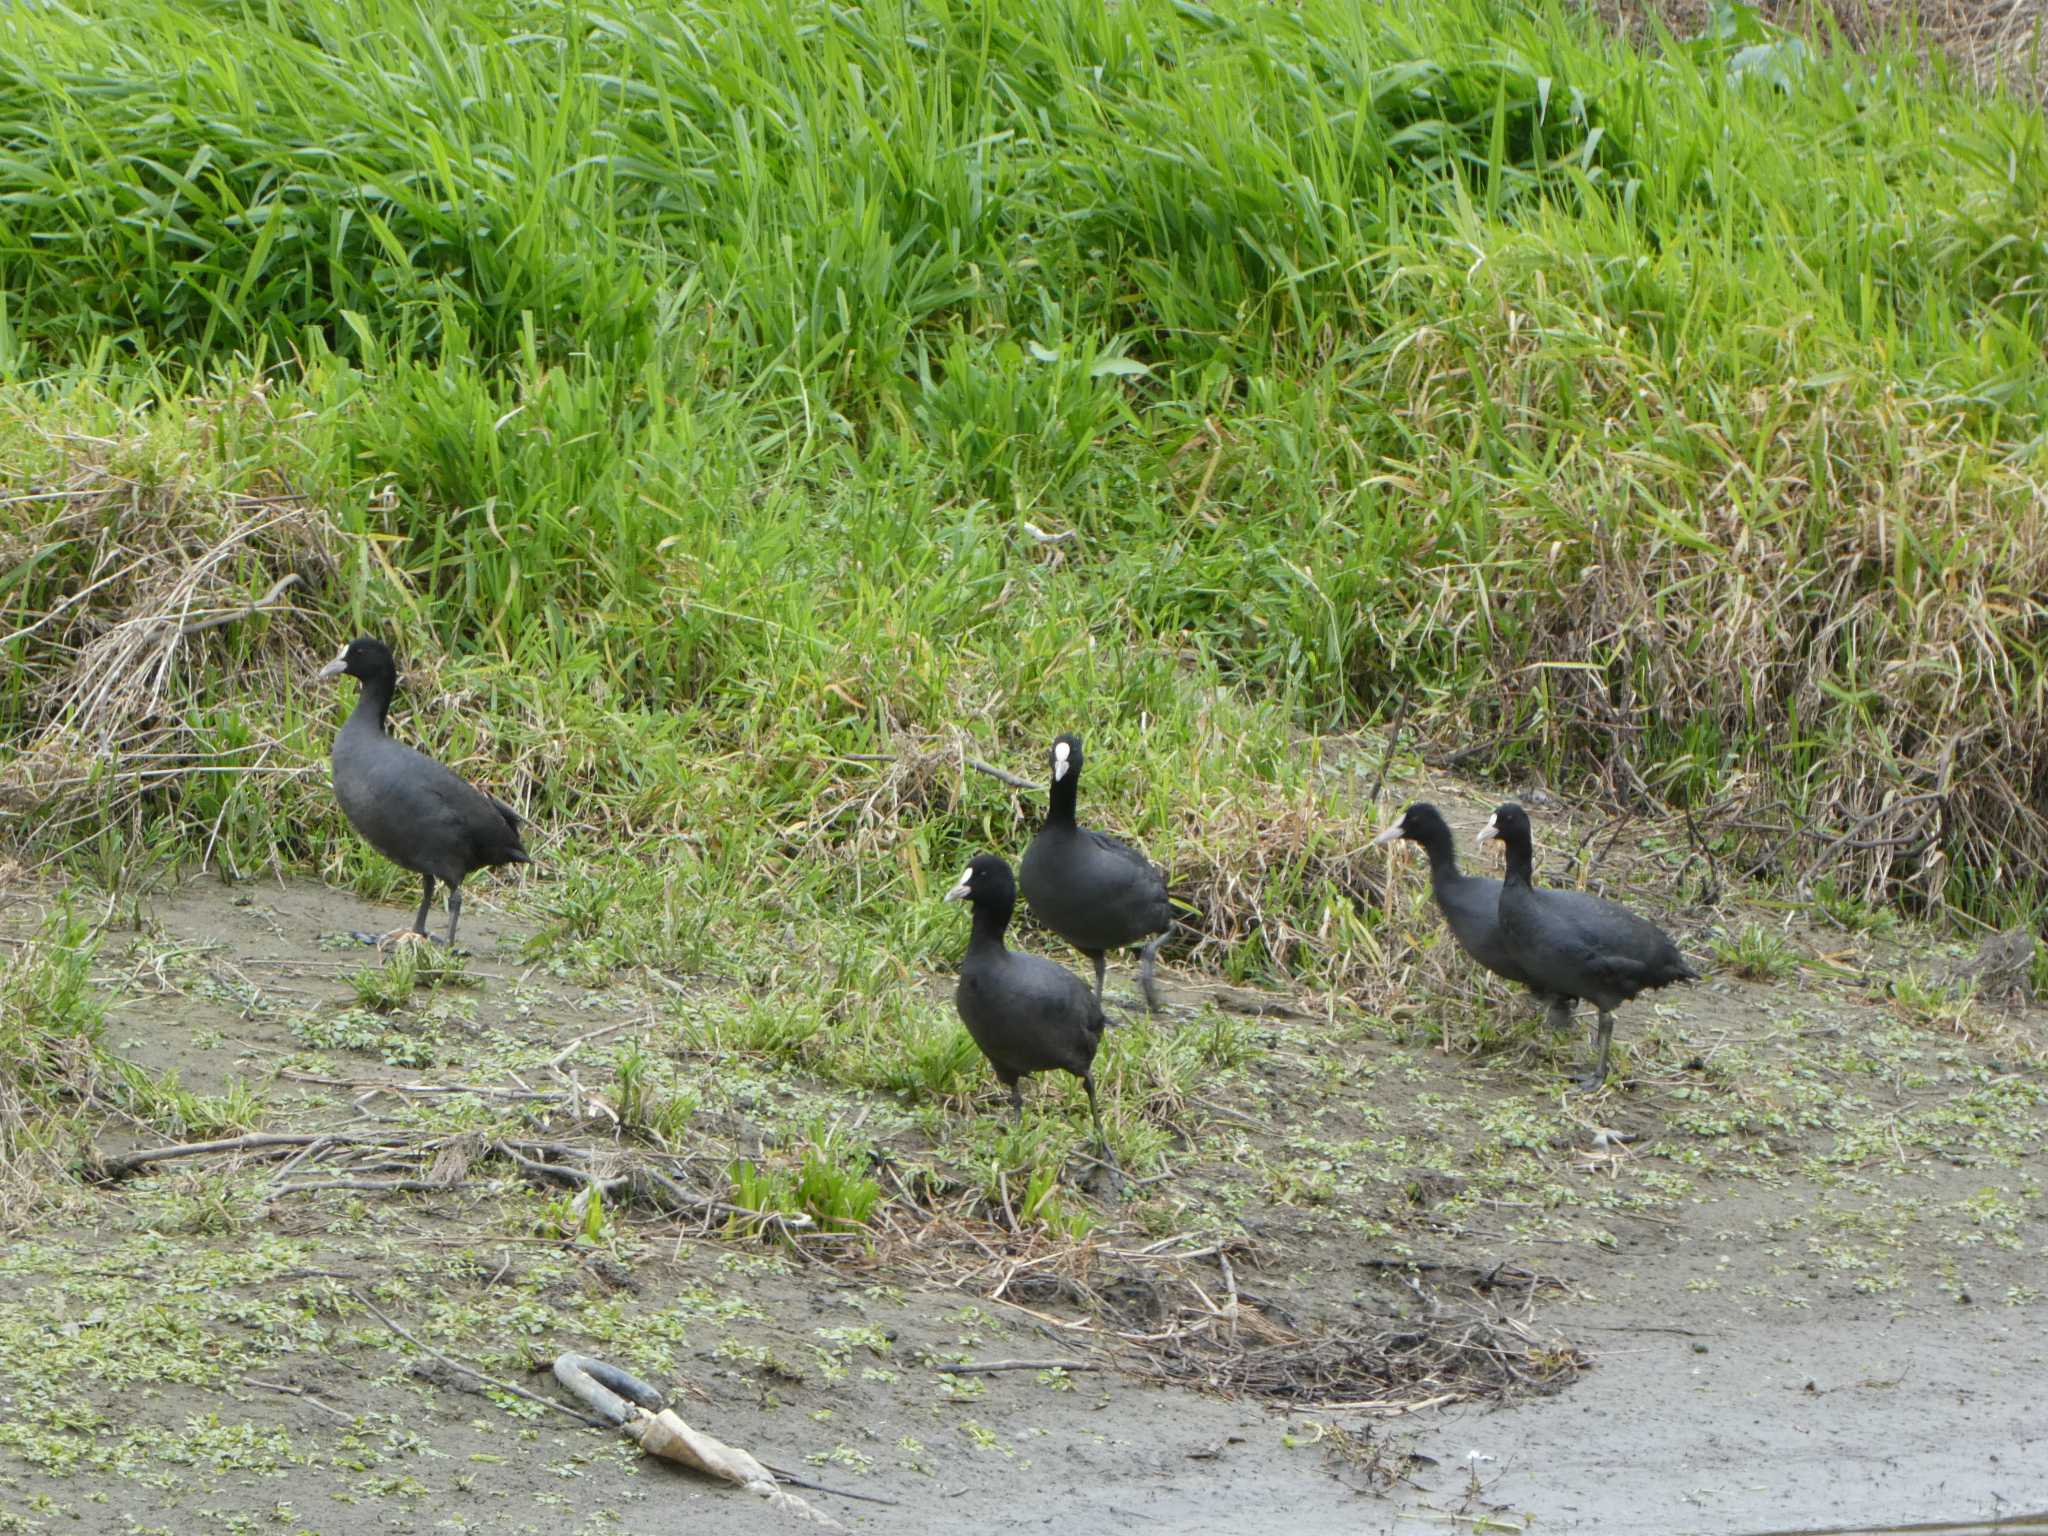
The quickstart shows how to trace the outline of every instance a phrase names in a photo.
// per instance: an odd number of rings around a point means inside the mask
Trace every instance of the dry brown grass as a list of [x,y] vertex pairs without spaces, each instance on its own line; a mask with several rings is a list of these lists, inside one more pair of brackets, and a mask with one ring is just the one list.
[[244,688],[271,697],[308,670],[318,649],[292,601],[302,592],[324,586],[334,569],[334,533],[319,511],[298,495],[204,495],[185,485],[149,485],[89,462],[74,465],[63,484],[30,487],[6,500],[10,532],[0,553],[0,568],[34,571],[0,615],[1,643],[18,647],[12,707],[23,724],[15,753],[0,764],[0,813],[34,824],[40,840],[68,824],[119,822],[170,781],[192,775],[295,771],[299,761],[273,740],[250,740],[227,752],[194,732],[209,671],[230,665]]
[[[2048,49],[2044,49],[2042,31],[2048,8],[2039,0],[1754,0],[1757,11],[1772,23],[1826,41],[1832,29],[1850,48],[1865,49],[1904,33],[1915,38],[1923,55],[1937,51],[1953,61],[1967,76],[1986,88],[2003,87],[2048,103]],[[1712,0],[1593,0],[1593,7],[1603,18],[1639,39],[1651,30],[1652,15],[1680,37],[1697,35],[1712,17]]]
[[[1576,436],[1548,475],[1505,482],[1497,501],[1504,532],[1483,572],[1461,557],[1431,566],[1422,622],[1464,637],[1492,672],[1493,744],[1595,769],[1610,805],[1660,819],[1681,806],[1680,836],[1721,841],[1723,873],[1804,883],[1823,875],[1867,898],[1939,911],[1956,897],[1951,871],[1966,871],[1975,902],[1995,883],[2048,878],[2048,498],[2022,451],[1989,463],[1966,429],[1962,406],[1761,380],[1740,396],[1715,402],[1729,420],[1669,414],[1665,447]],[[1442,441],[1477,428],[1473,405],[1433,384],[1484,358],[1486,399],[1523,401],[1533,436],[1553,433],[1555,363],[1532,355],[1530,335],[1565,312],[1527,314],[1526,284],[1501,261],[1474,275],[1500,292],[1466,296],[1462,340],[1422,331],[1403,356],[1410,418]],[[1641,394],[1689,404],[1681,357],[1661,379],[1610,335],[1574,334],[1574,385],[1612,419]],[[1469,760],[1483,731],[1442,710],[1421,722],[1449,759]],[[1469,597],[1483,579],[1498,610],[1525,617],[1504,637]],[[1453,511],[1425,509],[1429,541],[1460,548]]]

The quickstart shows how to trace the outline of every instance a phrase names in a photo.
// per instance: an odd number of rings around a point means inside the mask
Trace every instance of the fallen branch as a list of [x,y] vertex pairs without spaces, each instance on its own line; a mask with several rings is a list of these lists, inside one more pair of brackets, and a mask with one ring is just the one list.
[[[665,1214],[691,1213],[704,1217],[737,1217],[792,1232],[811,1228],[816,1224],[809,1215],[763,1212],[698,1195],[657,1170],[641,1167],[605,1179],[586,1170],[527,1156],[512,1144],[493,1141],[487,1150],[507,1160],[534,1182],[578,1188],[593,1188],[604,1201],[615,1202],[622,1197]],[[532,1147],[540,1152],[552,1149]],[[835,1235],[818,1233],[818,1237]]]
[[386,1140],[381,1137],[327,1133],[312,1134],[256,1134],[216,1141],[149,1148],[108,1159],[88,1153],[88,1176],[98,1182],[115,1182],[149,1165],[179,1159],[269,1148],[302,1147],[324,1142],[356,1144]]
[[563,1067],[570,1056],[587,1043],[627,1029],[658,1023],[658,1019],[648,1018],[621,1021],[592,1030],[573,1038],[545,1064],[545,1070],[556,1071]]
[[978,759],[970,757],[963,757],[963,761],[966,766],[991,777],[1011,787],[1033,792],[1040,788],[1038,784]]
[[988,1374],[1013,1371],[1058,1369],[1070,1372],[1099,1371],[1107,1368],[1104,1363],[1072,1360],[1001,1360],[997,1361],[937,1366],[933,1368],[942,1374]]
[[897,1508],[900,1501],[879,1495],[844,1489],[814,1481],[775,1465],[764,1461],[763,1465],[781,1482],[810,1491],[825,1493],[836,1497]]
[[445,1193],[450,1185],[430,1179],[402,1179],[372,1180],[333,1179],[312,1181],[278,1186],[265,1198],[273,1199],[287,1195],[309,1192],[339,1190],[370,1193]]

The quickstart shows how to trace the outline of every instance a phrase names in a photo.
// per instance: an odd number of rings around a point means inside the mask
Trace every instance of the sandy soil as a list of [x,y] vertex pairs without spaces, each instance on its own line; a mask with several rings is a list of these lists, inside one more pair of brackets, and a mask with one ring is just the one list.
[[[1573,1050],[1545,1042],[1449,1058],[1400,1023],[1333,1036],[1315,1019],[1260,1019],[1271,1043],[1240,1080],[1250,1114],[1201,1121],[1160,1182],[1242,1235],[1229,1281],[1211,1257],[1183,1269],[1212,1300],[1241,1285],[1244,1327],[1274,1316],[1311,1335],[1366,1318],[1484,1315],[1513,1320],[1536,1355],[1574,1350],[1583,1367],[1556,1393],[1378,1414],[1198,1388],[1223,1355],[1188,1357],[1194,1387],[1154,1380],[1162,1358],[1112,1348],[1072,1297],[995,1289],[1001,1267],[931,1266],[892,1249],[790,1248],[624,1216],[600,1244],[535,1234],[544,1193],[482,1168],[444,1192],[383,1196],[340,1190],[261,1200],[275,1167],[174,1164],[83,1195],[0,1253],[0,1531],[669,1532],[704,1517],[731,1533],[792,1528],[765,1506],[516,1399],[504,1407],[403,1345],[348,1298],[371,1294],[421,1340],[545,1394],[536,1365],[570,1347],[638,1362],[692,1422],[809,1479],[895,1501],[889,1506],[807,1494],[850,1528],[899,1532],[1050,1527],[1243,1533],[1450,1529],[1734,1533],[1987,1519],[2048,1511],[2042,1394],[2047,1106],[2040,1073],[2010,1065],[2014,1042],[2042,1040],[2042,1016],[1999,1017],[1962,1032],[1904,1025],[1867,979],[1899,959],[1869,950],[1847,978],[1825,965],[1770,985],[1719,978],[1626,1015],[1630,1082],[1588,1102],[1557,1090]],[[583,1033],[667,1008],[663,987],[553,975],[519,948],[537,925],[475,892],[464,915],[474,987],[423,994],[391,1026],[432,1041],[419,1061],[392,1064],[404,1045],[308,1047],[308,1021],[349,1020],[365,955],[332,936],[393,925],[397,912],[306,884],[234,888],[202,880],[151,900],[141,933],[108,933],[98,959],[114,1049],[204,1095],[254,1083],[270,1124],[342,1130],[413,1124],[423,1101],[363,1092],[363,1083],[538,1083],[507,1051],[550,1054]],[[706,1106],[697,1124],[743,1146],[810,1090],[775,1082]],[[1161,1191],[1126,1212],[1105,1201],[1094,1269],[1156,1236]],[[947,1374],[948,1363],[1066,1359],[1091,1370]],[[40,901],[17,892],[0,923],[18,938]],[[1191,1029],[1214,989],[1185,983],[1174,992]],[[1473,1276],[1529,1278],[1475,1290]]]

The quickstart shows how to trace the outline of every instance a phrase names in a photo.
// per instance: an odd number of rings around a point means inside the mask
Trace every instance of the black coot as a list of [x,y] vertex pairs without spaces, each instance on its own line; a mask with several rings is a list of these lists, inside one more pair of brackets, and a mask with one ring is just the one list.
[[1101,1006],[1083,981],[1064,967],[1043,958],[1008,950],[1003,937],[1015,907],[1016,885],[1009,864],[996,855],[976,855],[944,900],[966,900],[973,909],[971,936],[959,970],[954,1002],[964,1025],[1009,1092],[1018,1119],[1022,1113],[1021,1078],[1037,1071],[1064,1070],[1079,1077],[1087,1093],[1099,1146],[1106,1163],[1115,1168],[1097,1108],[1092,1066],[1106,1022]]
[[1549,1024],[1563,1030],[1571,1025],[1571,999],[1543,993],[1509,954],[1498,927],[1501,881],[1462,873],[1458,867],[1452,831],[1434,804],[1420,801],[1410,806],[1374,840],[1383,846],[1403,839],[1418,844],[1428,856],[1432,890],[1437,906],[1460,947],[1482,967],[1507,980],[1530,988],[1546,1004]]
[[1021,859],[1020,885],[1036,919],[1092,960],[1097,1002],[1103,998],[1106,951],[1141,944],[1140,984],[1149,1010],[1160,1011],[1154,976],[1155,955],[1173,920],[1163,878],[1142,852],[1105,833],[1081,828],[1076,821],[1077,788],[1083,762],[1082,743],[1069,733],[1055,740],[1046,819]]
[[1669,937],[1656,926],[1615,903],[1580,892],[1534,888],[1531,831],[1527,814],[1518,803],[1500,805],[1480,834],[1480,841],[1499,840],[1506,849],[1506,872],[1499,903],[1499,930],[1509,956],[1537,990],[1593,1003],[1598,1011],[1598,1057],[1591,1072],[1580,1080],[1582,1088],[1597,1088],[1606,1078],[1614,1009],[1641,992],[1699,978]]
[[448,946],[454,945],[461,907],[461,883],[478,868],[532,862],[524,848],[513,809],[476,789],[448,768],[386,734],[385,722],[398,675],[391,650],[378,639],[358,638],[319,673],[323,680],[346,674],[360,680],[359,701],[334,742],[331,757],[335,794],[351,824],[386,858],[424,877],[423,898],[411,933],[426,937],[426,920],[437,880],[448,885]]

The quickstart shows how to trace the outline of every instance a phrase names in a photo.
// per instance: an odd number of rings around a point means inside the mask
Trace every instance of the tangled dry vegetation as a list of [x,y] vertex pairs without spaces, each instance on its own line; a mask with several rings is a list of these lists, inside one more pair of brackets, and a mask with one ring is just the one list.
[[6,521],[0,567],[13,575],[6,646],[14,664],[8,686],[9,750],[0,755],[0,810],[51,853],[74,831],[133,825],[151,806],[175,808],[194,799],[192,785],[225,776],[273,774],[302,765],[302,755],[272,736],[238,733],[220,719],[222,679],[255,696],[277,697],[307,671],[306,625],[293,621],[293,597],[323,587],[335,570],[333,530],[308,499],[282,490],[270,495],[208,494],[176,481],[150,484],[83,460],[56,485],[29,484],[0,499]]
[[[1991,469],[1965,445],[1964,404],[1885,400],[1859,407],[1823,381],[1789,381],[1743,401],[1744,437],[1713,421],[1677,421],[1659,444],[1576,432],[1547,450],[1539,442],[1559,427],[1559,393],[1600,400],[1599,420],[1625,420],[1639,391],[1681,401],[1686,391],[1647,379],[1614,335],[1581,329],[1566,310],[1528,304],[1531,285],[1498,259],[1476,276],[1455,330],[1422,337],[1406,354],[1411,415],[1435,437],[1482,430],[1483,412],[1430,387],[1472,354],[1487,359],[1487,398],[1525,402],[1509,431],[1548,472],[1514,475],[1498,491],[1503,537],[1481,564],[1464,555],[1458,509],[1426,508],[1415,544],[1428,599],[1416,622],[1454,635],[1488,675],[1474,697],[1496,732],[1474,742],[1471,713],[1440,709],[1418,723],[1449,767],[1536,742],[1538,759],[1583,768],[1613,806],[1682,823],[1681,836],[1713,853],[1725,878],[1764,877],[1803,890],[1822,875],[1869,898],[1938,913],[2048,878],[2048,498],[2023,449]],[[2021,273],[2017,291],[2038,297],[2039,281]],[[1775,441],[1766,461],[1745,445]]]
[[[1826,40],[1837,35],[1850,48],[1867,49],[1904,32],[1917,39],[1923,51],[1940,51],[1982,86],[2048,99],[2048,57],[2043,48],[2044,8],[2035,0],[1757,0],[1756,9],[1774,24]],[[1715,8],[1711,0],[1593,0],[1599,14],[1640,38],[1648,33],[1653,16],[1680,37],[1696,35],[1710,26]]]

